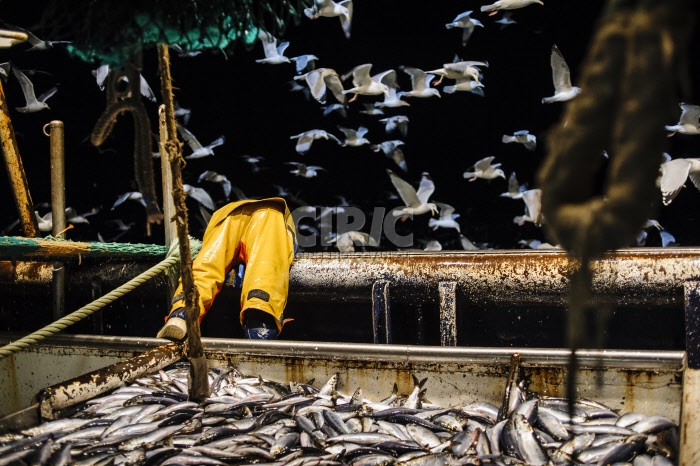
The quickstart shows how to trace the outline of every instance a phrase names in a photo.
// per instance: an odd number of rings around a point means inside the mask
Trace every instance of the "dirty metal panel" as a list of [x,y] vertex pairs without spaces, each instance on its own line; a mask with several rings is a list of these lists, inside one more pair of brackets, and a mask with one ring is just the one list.
[[[32,399],[41,389],[104,367],[135,356],[153,346],[142,346],[137,338],[131,338],[127,344],[121,337],[111,337],[73,336],[61,335],[45,340],[38,345],[0,360],[0,416],[15,412],[30,405]],[[0,344],[4,345],[19,338],[2,335],[0,339]]]
[[[280,342],[249,342],[237,340],[215,340],[203,339],[210,363],[218,365],[236,364],[244,373],[260,374],[279,381],[315,379],[322,382],[338,371],[342,390],[351,393],[358,387],[362,387],[363,393],[368,399],[381,399],[389,395],[395,382],[401,393],[410,393],[413,387],[412,373],[420,379],[427,377],[427,397],[431,402],[442,405],[457,406],[477,401],[488,401],[500,405],[511,355],[516,351],[521,354],[523,376],[529,378],[531,389],[549,396],[564,396],[568,350],[527,349],[422,347],[415,346]],[[677,422],[680,417],[683,352],[634,351],[579,352],[582,368],[579,375],[578,394],[603,402],[616,409],[663,415]]]
[[[277,342],[204,338],[203,343],[211,367],[235,364],[244,373],[259,375],[282,382],[315,380],[320,384],[337,371],[340,375],[340,389],[349,393],[361,386],[366,398],[379,399],[388,396],[395,382],[402,393],[408,393],[413,389],[412,375],[422,378],[427,377],[427,397],[434,404],[456,406],[482,400],[500,404],[511,356],[515,352],[520,353],[522,376],[529,378],[532,389],[546,395],[561,396],[565,393],[566,367],[569,352],[564,350],[495,348],[426,347],[405,345],[347,344],[300,342]],[[578,378],[580,395],[598,400],[616,409],[663,415],[677,422],[680,418],[684,351],[586,351],[578,353],[582,368]],[[80,336],[73,347],[67,344],[72,338],[64,336],[14,356],[13,373],[2,372],[1,388],[4,403],[6,392],[16,391],[24,404],[8,411],[16,411],[29,405],[29,400],[41,389],[62,380],[117,362],[106,358],[121,360],[162,344],[164,340],[149,338],[112,338]],[[131,353],[126,349],[131,344]]]

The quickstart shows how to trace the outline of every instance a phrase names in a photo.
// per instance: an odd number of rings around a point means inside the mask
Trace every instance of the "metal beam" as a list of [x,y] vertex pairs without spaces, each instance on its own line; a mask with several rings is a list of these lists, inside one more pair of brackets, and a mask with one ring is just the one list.
[[[365,302],[370,299],[373,284],[378,280],[387,280],[393,289],[400,289],[402,293],[395,293],[393,298],[421,302],[435,302],[439,299],[436,291],[439,282],[455,282],[457,296],[464,296],[471,306],[521,305],[526,306],[566,306],[569,278],[575,264],[564,251],[522,251],[496,250],[429,253],[389,252],[378,254],[365,253],[345,254],[301,254],[295,259],[290,272],[290,298],[298,301]],[[683,306],[684,281],[700,277],[700,250],[695,248],[640,248],[612,252],[593,262],[593,292],[599,301],[616,303],[620,305],[668,308]]]
[[[569,278],[574,265],[565,252],[525,251],[502,250],[429,253],[410,253],[300,254],[295,260],[290,271],[289,299],[298,302],[371,302],[374,282],[386,280],[394,291],[392,301],[416,303],[437,303],[439,298],[437,290],[439,282],[455,282],[458,299],[463,299],[471,306],[566,306]],[[639,306],[663,309],[684,307],[684,282],[700,278],[700,248],[639,248],[608,253],[591,265],[594,271],[593,290],[598,300],[625,306]],[[35,260],[54,260],[68,257],[69,252],[82,256],[83,264],[72,271],[71,280],[81,280],[81,269],[95,271],[84,263],[87,258],[110,257],[114,263],[102,264],[106,273],[100,275],[104,286],[119,285],[132,277],[132,270],[122,271],[125,262],[133,263],[138,259],[144,262],[161,260],[153,252],[164,254],[164,248],[151,245],[112,244],[123,246],[123,250],[101,251],[98,243],[53,242],[42,246],[49,253],[37,252],[31,257]],[[24,262],[15,256],[15,261],[0,261],[0,283],[15,283],[50,284],[52,264],[47,264],[44,274],[41,262]],[[33,242],[33,249],[48,241],[5,237],[8,249],[19,239]],[[50,253],[60,247],[67,250],[60,254]],[[128,248],[136,250],[137,254],[130,253]]]

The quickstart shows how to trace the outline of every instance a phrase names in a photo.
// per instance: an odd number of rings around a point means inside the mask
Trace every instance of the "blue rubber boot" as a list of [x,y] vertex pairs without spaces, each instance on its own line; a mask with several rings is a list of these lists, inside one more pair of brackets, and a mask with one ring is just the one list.
[[249,339],[273,340],[277,339],[278,333],[276,322],[273,316],[265,312],[255,309],[245,309],[244,324],[244,336]]

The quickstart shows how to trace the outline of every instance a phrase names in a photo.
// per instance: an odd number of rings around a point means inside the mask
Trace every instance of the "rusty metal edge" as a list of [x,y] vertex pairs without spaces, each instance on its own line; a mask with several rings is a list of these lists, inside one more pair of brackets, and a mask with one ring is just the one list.
[[11,431],[16,431],[34,426],[40,424],[39,404],[35,403],[23,409],[0,418],[0,435],[4,434]]
[[[398,363],[431,364],[508,364],[513,353],[520,353],[522,367],[537,366],[567,367],[570,353],[567,349],[481,347],[445,347],[425,346],[295,341],[265,341],[211,338],[201,338],[206,354],[234,354],[244,357],[256,357],[372,361],[390,361]],[[658,369],[680,371],[684,368],[685,351],[629,350],[578,350],[582,367],[635,369],[640,370]],[[92,335],[55,335],[44,340],[27,351],[41,352],[46,347],[62,347],[75,350],[81,347],[94,348],[102,350],[145,351],[164,344],[166,340],[142,337],[116,337]],[[0,343],[8,339],[8,334],[0,334]]]

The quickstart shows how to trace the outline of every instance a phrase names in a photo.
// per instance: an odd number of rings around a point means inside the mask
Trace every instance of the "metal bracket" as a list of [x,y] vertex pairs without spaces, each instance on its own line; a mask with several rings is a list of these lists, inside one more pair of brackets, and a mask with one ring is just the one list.
[[374,343],[383,343],[392,344],[391,331],[390,305],[389,282],[384,280],[376,280],[372,286],[372,319],[373,337]]

